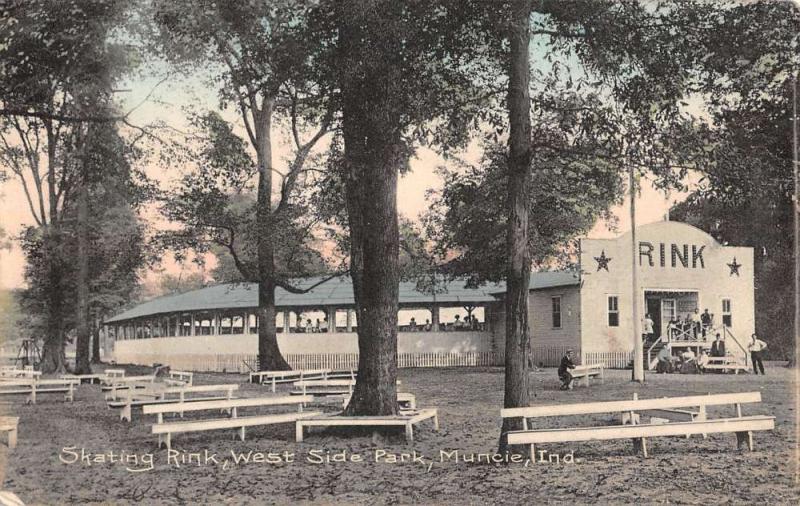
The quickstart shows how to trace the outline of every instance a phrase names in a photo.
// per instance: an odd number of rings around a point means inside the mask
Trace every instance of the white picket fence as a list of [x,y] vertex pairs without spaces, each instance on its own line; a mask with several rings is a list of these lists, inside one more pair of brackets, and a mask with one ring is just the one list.
[[564,346],[549,346],[547,347],[534,347],[532,350],[532,360],[533,364],[541,367],[555,367],[559,365],[561,359],[568,349],[572,349],[578,363],[587,364],[605,363],[607,368],[625,368],[629,367],[633,356],[632,352],[582,352],[580,348],[575,348]]
[[[175,369],[203,372],[224,372],[244,374],[257,369],[257,354],[194,354],[165,356],[152,354],[138,354],[126,357],[126,362],[144,365],[166,364]],[[398,367],[403,368],[448,367],[491,367],[504,366],[504,357],[502,353],[488,352],[470,352],[468,353],[407,353],[398,355]],[[354,353],[344,354],[288,354],[284,357],[293,369],[358,369],[358,354]],[[627,368],[631,362],[632,354],[628,352],[581,353],[580,349],[573,349],[580,363],[587,364],[604,362],[608,368]],[[532,361],[534,365],[545,367],[557,367],[568,347],[535,347],[532,351]]]

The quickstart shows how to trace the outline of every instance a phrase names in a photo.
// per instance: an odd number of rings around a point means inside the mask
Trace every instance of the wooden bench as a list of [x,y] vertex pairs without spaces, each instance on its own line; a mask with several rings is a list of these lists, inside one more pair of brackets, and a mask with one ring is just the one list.
[[[254,383],[263,384],[265,379],[270,383],[272,392],[276,392],[276,384],[283,383],[291,383],[299,380],[319,378],[324,379],[328,379],[328,374],[332,372],[330,369],[318,369],[316,370],[298,370],[276,371],[264,371],[250,372],[249,379],[250,383]],[[259,381],[254,381],[255,378]]]
[[155,383],[156,377],[155,375],[143,375],[139,376],[131,376],[111,378],[107,385],[102,386],[102,391],[109,391],[112,393],[106,395],[106,399],[116,400],[118,391],[128,390],[132,384],[134,388],[142,388],[142,383]]
[[313,418],[296,421],[296,442],[302,442],[304,438],[304,428],[314,426],[368,427],[400,426],[405,428],[405,434],[407,443],[413,442],[413,426],[427,419],[433,420],[435,430],[439,431],[438,415],[437,408],[424,409],[404,412],[396,416],[348,416],[334,415],[318,416]]
[[44,394],[61,393],[65,394],[65,401],[74,402],[74,390],[81,380],[65,379],[17,379],[0,382],[0,395],[28,395],[27,403],[36,404],[37,396]]
[[41,377],[42,373],[39,371],[35,371],[31,369],[8,369],[0,373],[4,378],[34,378]]
[[595,377],[599,379],[602,384],[604,381],[604,373],[605,363],[597,363],[599,364],[578,365],[573,369],[569,371],[576,383],[576,384],[580,384],[580,379],[585,378],[585,386],[588,388],[590,377]]
[[84,380],[88,380],[89,383],[94,383],[96,380],[99,384],[105,378],[105,374],[85,374],[77,375],[69,374],[65,374],[60,376],[61,379],[73,379],[78,380],[81,384]]
[[[630,400],[503,409],[500,414],[504,418],[522,418],[524,430],[507,432],[508,445],[530,444],[530,452],[534,455],[534,445],[540,443],[624,439],[634,439],[634,451],[640,451],[647,457],[646,438],[661,436],[686,436],[711,433],[737,433],[737,447],[746,442],[749,449],[753,450],[752,431],[774,429],[774,416],[742,416],[741,404],[761,402],[761,392],[740,393],[692,396],[654,399],[636,399]],[[621,425],[542,429],[529,429],[528,418],[597,414],[618,413],[624,414]],[[679,410],[696,406],[701,407],[703,415],[688,421],[666,422],[662,419],[653,420],[648,424],[641,424],[639,414],[643,411]],[[707,419],[705,407],[734,404],[736,412],[736,418]]]
[[17,432],[19,417],[4,416],[0,416],[0,432],[8,432],[8,445],[9,449],[15,448],[17,444]]
[[[171,434],[236,428],[241,441],[245,440],[246,427],[294,422],[304,418],[319,416],[322,412],[303,412],[303,405],[313,401],[313,396],[282,396],[281,397],[251,398],[198,402],[183,404],[178,403],[157,405],[148,405],[143,408],[145,414],[158,414],[158,422],[152,426],[152,433],[158,435],[158,444],[160,449],[162,443],[171,450]],[[231,414],[229,418],[210,419],[174,422],[163,422],[164,413],[183,413],[187,411],[201,411],[203,410],[229,410]],[[298,405],[298,412],[265,414],[239,417],[239,408],[274,406]]]
[[[356,383],[356,379],[329,379],[327,380],[309,380],[297,381],[292,384],[296,389],[290,392],[293,395],[352,395],[354,387]],[[396,384],[401,386],[401,381],[397,379]]]
[[15,494],[13,492],[0,490],[0,505],[5,506],[25,506],[25,503]]
[[[181,405],[187,403],[222,400],[232,400],[233,392],[239,389],[239,384],[202,385],[194,386],[168,386],[163,384],[133,383],[127,391],[125,398],[121,400],[112,400],[107,403],[109,408],[120,408],[120,420],[132,421],[132,407],[167,403]],[[215,396],[187,397],[188,394],[211,393],[216,392],[223,394]]]
[[357,371],[352,369],[342,369],[340,370],[333,370],[328,373],[326,379],[346,379],[357,380]]
[[741,364],[733,357],[727,356],[725,357],[708,357],[708,362],[704,367],[705,370],[719,370],[726,371],[733,370],[735,375],[740,371],[748,371],[749,367]]
[[114,379],[121,378],[125,376],[125,369],[106,369],[103,373],[106,379],[107,383],[113,382]]
[[187,385],[191,386],[193,383],[193,372],[179,371],[169,371],[169,377],[164,381],[177,386],[182,385]]
[[[400,410],[416,410],[416,402],[415,395],[410,393],[402,392],[398,392],[397,395],[398,406]],[[351,394],[347,394],[342,396],[342,409],[345,409],[351,398]]]
[[297,381],[292,384],[296,388],[291,393],[294,395],[351,395],[355,384],[355,380],[345,379],[336,379],[334,380],[309,380]]

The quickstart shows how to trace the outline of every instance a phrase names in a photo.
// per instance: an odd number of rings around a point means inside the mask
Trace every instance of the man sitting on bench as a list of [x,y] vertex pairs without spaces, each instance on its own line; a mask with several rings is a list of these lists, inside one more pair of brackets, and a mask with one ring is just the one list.
[[572,360],[572,350],[567,350],[566,354],[562,357],[558,371],[559,379],[562,381],[561,390],[573,390],[573,377],[569,370],[576,368]]

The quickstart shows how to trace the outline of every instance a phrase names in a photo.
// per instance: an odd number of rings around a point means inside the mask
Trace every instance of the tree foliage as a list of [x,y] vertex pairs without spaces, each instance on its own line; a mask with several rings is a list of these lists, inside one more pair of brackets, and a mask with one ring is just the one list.
[[[770,353],[775,357],[788,358],[795,346],[793,327],[793,286],[786,280],[793,279],[792,249],[793,225],[792,138],[792,77],[797,75],[799,64],[797,47],[800,30],[800,12],[787,3],[756,2],[745,5],[726,4],[697,49],[702,55],[699,78],[702,90],[708,94],[709,123],[703,135],[709,146],[708,163],[699,168],[702,178],[698,189],[672,210],[671,216],[707,231],[723,243],[753,247],[755,252],[756,331],[770,343]],[[750,336],[736,336],[742,341]]]
[[[115,124],[108,119],[120,117],[107,107],[114,83],[131,62],[127,45],[111,40],[110,32],[123,24],[128,3],[118,1],[98,2],[86,0],[67,0],[56,7],[51,1],[10,1],[2,6],[0,21],[0,74],[0,163],[4,172],[13,176],[22,187],[32,219],[41,230],[26,233],[26,252],[32,255],[27,276],[40,282],[34,291],[46,287],[34,303],[45,316],[46,330],[38,334],[44,337],[43,369],[48,372],[64,369],[64,337],[72,308],[64,290],[69,286],[69,268],[75,252],[66,247],[70,240],[66,224],[78,195],[85,196],[86,178],[82,170],[87,168],[88,124],[103,120],[103,129],[115,131]],[[81,320],[86,323],[86,297],[81,297]],[[85,266],[84,255],[80,255],[80,263]],[[70,252],[73,257],[60,257]]]

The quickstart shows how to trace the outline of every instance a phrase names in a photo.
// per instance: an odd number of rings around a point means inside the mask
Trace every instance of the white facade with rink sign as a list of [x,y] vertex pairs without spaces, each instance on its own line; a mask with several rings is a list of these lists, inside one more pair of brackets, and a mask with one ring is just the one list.
[[[669,322],[678,318],[685,322],[687,316],[696,321],[707,310],[711,317],[710,325],[705,325],[705,340],[702,331],[681,334],[681,329],[675,329],[670,343],[680,349],[700,340],[707,350],[717,331],[725,338],[728,352],[745,359],[746,345],[755,328],[754,301],[753,248],[723,246],[708,234],[694,227],[679,222],[661,222],[638,227],[636,248],[639,288],[635,303],[639,305],[639,315],[649,315],[653,323],[653,339],[669,337]],[[616,239],[608,240],[588,239],[581,241],[581,263],[582,269],[581,306],[582,348],[587,351],[602,350],[631,350],[633,346],[631,271],[631,234],[627,233]]]

